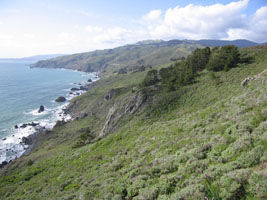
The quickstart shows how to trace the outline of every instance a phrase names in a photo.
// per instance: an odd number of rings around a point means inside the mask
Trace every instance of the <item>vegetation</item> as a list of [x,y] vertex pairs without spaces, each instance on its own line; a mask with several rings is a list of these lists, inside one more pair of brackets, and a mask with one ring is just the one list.
[[[211,51],[209,47],[194,50],[191,55],[188,56],[187,59],[180,62],[176,62],[169,67],[160,69],[159,74],[161,79],[161,83],[166,86],[168,91],[173,91],[182,86],[188,85],[193,82],[193,81],[202,70],[206,69],[212,71],[223,71],[221,70],[227,71],[232,68],[236,67],[239,62],[240,64],[240,55],[239,51],[237,47],[232,45],[229,45],[221,47],[214,47]],[[153,70],[149,71],[143,83],[143,86],[148,86],[157,84],[159,81],[157,77],[157,71]],[[211,76],[214,81],[215,79],[218,85],[218,79],[213,72]]]
[[[145,87],[139,87],[148,76],[153,83],[156,72],[140,71],[134,73],[118,74],[102,79],[95,84],[89,92],[73,100],[69,108],[76,120],[55,128],[52,132],[44,136],[42,143],[29,154],[16,160],[1,170],[0,183],[0,199],[125,199],[129,200],[145,199],[149,200],[158,199],[164,200],[201,199],[228,200],[232,199],[241,200],[260,200],[267,199],[267,179],[266,175],[267,163],[267,109],[266,93],[267,87],[267,75],[263,71],[267,69],[267,50],[266,46],[243,49],[239,53],[254,59],[252,63],[240,63],[225,72],[223,67],[220,71],[209,71],[201,65],[197,65],[189,70],[194,76],[191,81],[183,82],[175,76],[175,90],[170,92],[164,89],[169,81],[168,76],[175,72],[178,76],[187,67],[195,55],[204,55],[208,50],[197,50],[186,60],[167,68],[169,64],[152,67],[158,71],[161,81],[153,85],[149,84]],[[109,126],[109,133],[104,137],[98,137],[105,126]],[[257,77],[249,82],[246,86],[241,86],[241,82],[248,77]],[[112,91],[113,96],[108,101],[103,97]],[[87,141],[76,147],[72,147],[80,141]],[[87,117],[82,118],[84,112],[88,113]],[[92,134],[94,139],[89,143]],[[112,120],[108,121],[109,114]]]
[[237,47],[232,45],[227,45],[229,46],[224,46],[220,48],[213,48],[211,56],[207,65],[207,69],[210,70],[215,71],[219,71],[223,70],[227,71],[232,68],[236,67],[240,60],[240,56],[239,51]]

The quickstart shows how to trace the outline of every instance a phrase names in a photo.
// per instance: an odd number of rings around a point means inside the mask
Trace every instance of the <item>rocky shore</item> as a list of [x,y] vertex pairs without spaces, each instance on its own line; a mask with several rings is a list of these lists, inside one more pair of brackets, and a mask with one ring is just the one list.
[[[28,136],[20,138],[20,145],[23,147],[24,151],[22,155],[20,155],[22,156],[27,155],[36,147],[39,145],[42,140],[43,137],[51,132],[51,129],[46,128],[45,126],[41,126],[39,122],[28,122],[30,123],[25,123],[18,125],[14,125],[14,129],[24,129],[28,127],[34,128],[34,132]],[[78,85],[80,87],[71,88],[69,94],[73,94],[73,98],[82,94],[89,90],[93,82],[92,79],[88,79],[85,83],[73,83]],[[67,121],[72,120],[71,117],[69,120],[66,116],[70,113],[67,113],[65,108],[63,108],[58,117],[62,120],[56,120],[54,127],[57,126],[67,123]],[[55,102],[60,103],[67,101],[66,97],[60,96],[55,100]],[[0,168],[2,168],[6,165],[14,160],[14,159],[12,160],[6,160],[1,163],[0,164]],[[41,104],[38,110],[38,114],[44,112],[46,108],[42,105]],[[15,150],[11,148],[5,150],[6,152],[10,151],[15,152]],[[95,79],[97,80],[101,77],[97,75],[96,75]],[[3,138],[2,141],[4,141],[8,138]],[[15,157],[17,158],[14,158],[16,159],[21,156]]]

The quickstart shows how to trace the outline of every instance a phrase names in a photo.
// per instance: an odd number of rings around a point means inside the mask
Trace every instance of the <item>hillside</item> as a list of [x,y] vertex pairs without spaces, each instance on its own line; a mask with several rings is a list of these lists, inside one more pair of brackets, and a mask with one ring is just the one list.
[[90,52],[64,56],[48,60],[38,62],[31,67],[50,68],[64,68],[90,72],[94,71],[108,72],[105,74],[115,73],[113,72],[125,73],[128,71],[132,71],[139,70],[142,66],[147,68],[181,59],[189,55],[194,49],[206,46],[220,46],[232,44],[241,47],[245,47],[257,45],[257,43],[246,40],[236,40],[232,41],[216,40],[200,40],[196,41],[192,40],[172,40],[168,41],[158,40],[150,40],[124,46],[113,49],[101,50]]
[[[142,87],[142,83],[147,76],[148,70],[111,75],[94,83],[88,92],[72,100],[66,112],[70,113],[75,120],[65,124],[59,124],[53,130],[42,135],[38,146],[28,155],[18,159],[1,169],[0,184],[0,199],[122,199],[144,199],[148,200],[159,199],[163,200],[204,199],[222,200],[227,199],[247,199],[262,200],[267,198],[266,188],[267,184],[267,109],[267,73],[267,50],[266,46],[241,49],[241,55],[250,58],[249,62],[239,64],[235,67],[227,70],[211,73],[205,69],[198,72],[193,81],[172,91],[167,91],[160,83]],[[169,67],[169,63],[153,66],[153,70],[158,70]],[[245,79],[249,80],[244,84]]]

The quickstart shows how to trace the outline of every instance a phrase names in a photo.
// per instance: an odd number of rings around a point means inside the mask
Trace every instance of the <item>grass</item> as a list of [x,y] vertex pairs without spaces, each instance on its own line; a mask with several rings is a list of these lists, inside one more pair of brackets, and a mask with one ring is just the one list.
[[[63,126],[55,128],[51,133],[44,137],[43,143],[29,155],[16,160],[6,170],[2,170],[0,180],[0,199],[139,199],[267,199],[266,180],[267,146],[265,141],[267,136],[266,109],[266,76],[251,82],[245,88],[240,85],[241,81],[247,77],[258,74],[267,68],[267,50],[244,49],[242,50],[255,57],[255,62],[232,69],[227,72],[215,72],[216,77],[220,77],[220,85],[214,84],[208,72],[204,71],[199,75],[195,83],[174,92],[167,92],[159,86],[156,94],[150,93],[148,99],[149,105],[132,116],[126,116],[109,135],[90,144],[85,144],[78,148],[72,148],[75,143],[81,139],[87,139],[86,130],[90,129],[91,133],[99,134],[105,121],[108,110],[115,105],[119,108],[128,103],[138,92],[132,92],[132,88],[137,86],[143,79],[146,72],[141,72],[123,75],[117,75],[101,80],[87,93],[75,99],[77,107],[72,110],[76,117],[85,112],[89,113],[88,117],[73,121]],[[112,88],[124,88],[109,101],[103,99],[104,94]]]

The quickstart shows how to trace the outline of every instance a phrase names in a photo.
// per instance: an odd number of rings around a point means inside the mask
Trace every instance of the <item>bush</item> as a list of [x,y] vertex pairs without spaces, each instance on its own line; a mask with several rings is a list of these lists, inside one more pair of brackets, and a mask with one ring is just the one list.
[[142,86],[145,87],[149,86],[154,85],[159,82],[158,74],[157,70],[152,70],[148,71],[148,72],[143,82],[142,81]]
[[83,146],[89,143],[95,138],[93,134],[92,134],[90,129],[88,128],[87,128],[84,133],[83,133],[79,136],[78,141],[74,144],[73,148],[78,148]]

